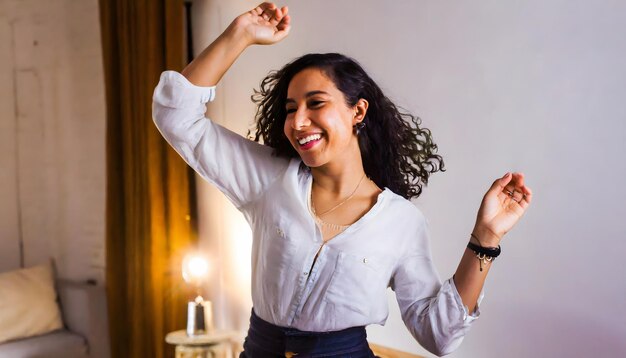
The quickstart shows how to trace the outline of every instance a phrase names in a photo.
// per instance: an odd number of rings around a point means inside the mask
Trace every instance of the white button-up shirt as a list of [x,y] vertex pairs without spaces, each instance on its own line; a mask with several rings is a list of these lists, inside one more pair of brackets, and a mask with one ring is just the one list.
[[388,315],[386,291],[389,286],[395,292],[403,320],[410,331],[422,346],[438,355],[448,354],[458,346],[478,313],[468,314],[451,278],[442,284],[431,259],[427,223],[422,213],[409,201],[385,188],[372,208],[356,222],[331,240],[325,243],[310,211],[311,172],[299,158],[291,159],[272,156],[273,149],[247,139],[224,128],[205,117],[206,104],[215,97],[215,87],[197,87],[177,72],[169,71],[163,73],[154,94],[153,111],[154,120],[161,133],[177,152],[205,179],[221,190],[245,216],[253,231],[252,260],[252,297],[255,313],[261,318],[276,325],[317,332],[332,331],[375,323],[383,325]]

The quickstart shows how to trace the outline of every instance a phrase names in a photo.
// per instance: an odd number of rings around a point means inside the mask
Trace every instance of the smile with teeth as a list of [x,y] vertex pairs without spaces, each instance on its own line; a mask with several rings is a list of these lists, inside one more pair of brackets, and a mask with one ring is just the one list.
[[313,141],[321,139],[321,134],[315,134],[302,138],[301,138],[297,140],[300,145],[303,146]]

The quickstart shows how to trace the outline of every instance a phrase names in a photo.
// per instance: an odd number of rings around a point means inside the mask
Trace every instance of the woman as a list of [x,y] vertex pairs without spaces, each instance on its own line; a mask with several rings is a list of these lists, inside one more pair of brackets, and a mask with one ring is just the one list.
[[303,56],[267,77],[254,97],[258,104],[256,141],[263,138],[263,146],[224,129],[204,117],[206,103],[214,98],[214,87],[239,55],[251,44],[274,44],[287,36],[291,25],[287,9],[267,2],[236,18],[229,27],[180,74],[170,71],[164,72],[154,94],[154,120],[164,137],[197,172],[220,189],[241,210],[253,229],[252,266],[252,293],[254,306],[242,357],[272,357],[276,356],[373,357],[367,344],[364,326],[374,323],[383,324],[387,317],[386,288],[391,287],[395,292],[405,324],[421,345],[436,355],[446,355],[456,348],[477,316],[482,287],[492,261],[499,253],[499,242],[525,212],[531,202],[531,190],[525,186],[522,173],[509,173],[495,181],[482,200],[470,241],[453,278],[441,283],[432,262],[425,218],[407,199],[417,197],[430,174],[439,170],[443,164],[427,130],[420,128],[418,118],[401,114],[356,62],[339,54],[316,54]]

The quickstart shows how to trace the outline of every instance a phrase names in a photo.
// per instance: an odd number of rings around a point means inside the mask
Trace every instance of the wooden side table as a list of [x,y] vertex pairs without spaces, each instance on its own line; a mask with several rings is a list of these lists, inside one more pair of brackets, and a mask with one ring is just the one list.
[[168,333],[165,339],[167,343],[171,344],[176,346],[175,351],[175,358],[220,358],[224,357],[233,358],[232,344],[234,339],[238,336],[236,331],[227,331],[217,330],[211,333],[191,337],[187,335],[185,329]]

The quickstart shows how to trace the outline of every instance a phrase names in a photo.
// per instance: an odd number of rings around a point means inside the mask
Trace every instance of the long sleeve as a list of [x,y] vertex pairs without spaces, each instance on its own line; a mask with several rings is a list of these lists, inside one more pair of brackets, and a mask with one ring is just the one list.
[[414,240],[397,266],[392,278],[392,288],[395,292],[397,301],[400,308],[403,321],[413,336],[422,346],[435,355],[440,356],[449,354],[457,348],[470,328],[472,323],[480,314],[478,307],[474,313],[469,314],[463,303],[451,277],[442,284],[431,258],[427,226],[422,216],[418,237]]
[[168,142],[195,171],[225,194],[239,209],[259,196],[263,191],[268,186],[286,170],[289,163],[287,159],[272,156],[272,148],[251,141],[213,122],[205,117],[206,103],[213,100],[215,95],[215,87],[199,87],[192,84],[182,75],[173,71],[167,71],[162,73],[159,83],[154,92],[153,101],[153,119],[158,129]]

